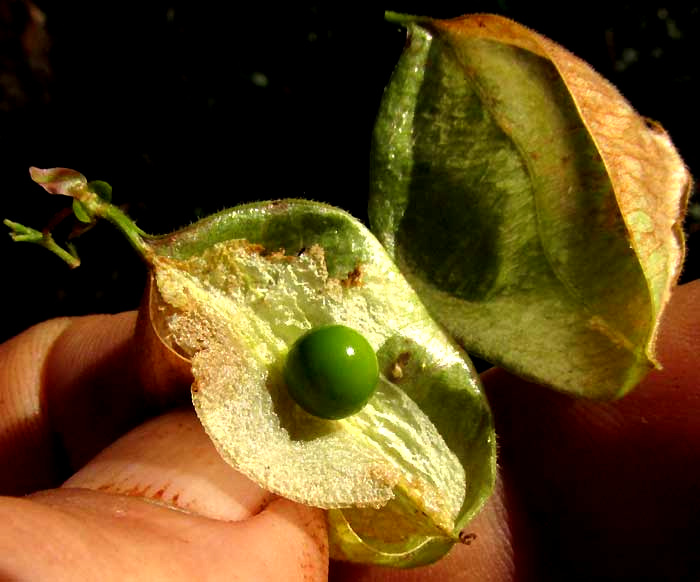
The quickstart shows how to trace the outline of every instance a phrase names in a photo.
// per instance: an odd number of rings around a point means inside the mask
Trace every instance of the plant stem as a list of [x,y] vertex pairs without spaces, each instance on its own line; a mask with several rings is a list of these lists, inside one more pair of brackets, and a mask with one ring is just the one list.
[[149,245],[145,242],[144,237],[150,236],[141,229],[118,207],[104,201],[95,195],[94,204],[92,199],[88,204],[90,210],[95,216],[106,219],[116,227],[124,234],[131,245],[146,261],[150,261],[153,252]]
[[67,263],[72,268],[77,268],[80,264],[80,260],[76,253],[67,251],[58,245],[53,238],[50,232],[42,232],[9,220],[5,220],[2,222],[12,230],[11,235],[14,241],[19,242],[29,242],[43,247],[55,254]]

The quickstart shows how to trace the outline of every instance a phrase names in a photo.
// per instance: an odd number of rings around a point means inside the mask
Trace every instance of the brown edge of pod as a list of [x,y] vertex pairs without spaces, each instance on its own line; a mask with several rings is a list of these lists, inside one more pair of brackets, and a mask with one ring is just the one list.
[[139,309],[135,332],[135,340],[139,350],[137,370],[140,382],[145,388],[151,404],[158,408],[167,408],[191,403],[190,388],[193,382],[190,361],[175,351],[167,342],[162,325],[163,318],[158,316],[158,312],[165,309],[151,272],[148,278]]

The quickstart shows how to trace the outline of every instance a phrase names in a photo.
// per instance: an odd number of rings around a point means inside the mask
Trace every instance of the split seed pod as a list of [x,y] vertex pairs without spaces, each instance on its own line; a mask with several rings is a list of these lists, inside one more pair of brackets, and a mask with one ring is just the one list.
[[[203,220],[176,234],[148,241],[157,293],[153,298],[152,320],[168,333],[163,339],[192,362],[193,400],[199,418],[221,455],[234,467],[270,491],[308,505],[329,509],[331,552],[335,558],[399,566],[413,566],[437,560],[455,543],[461,530],[489,496],[495,476],[495,440],[489,408],[468,357],[431,317],[379,243],[361,224],[343,211],[316,203],[289,200],[238,207]],[[377,390],[361,410],[340,420],[327,420],[307,413],[291,399],[283,374],[289,349],[308,331],[332,324],[348,326],[363,335],[376,353],[380,374]]]
[[[34,179],[50,192],[74,197],[90,220],[100,216],[118,225],[152,270],[150,290],[140,328],[150,350],[160,350],[176,370],[187,362],[193,375],[192,398],[198,417],[223,459],[264,488],[294,501],[328,510],[331,556],[341,559],[398,566],[418,566],[441,558],[459,539],[460,531],[479,510],[492,490],[495,478],[495,436],[489,407],[469,358],[433,319],[374,236],[346,212],[323,204],[292,200],[244,205],[213,215],[173,234],[160,237],[146,235],[118,209],[91,192],[82,174],[61,168],[31,171]],[[336,419],[321,418],[306,411],[293,399],[283,373],[291,347],[309,331],[340,325],[350,329],[368,343],[364,355],[377,358],[370,376],[380,373],[377,385],[368,401]]]

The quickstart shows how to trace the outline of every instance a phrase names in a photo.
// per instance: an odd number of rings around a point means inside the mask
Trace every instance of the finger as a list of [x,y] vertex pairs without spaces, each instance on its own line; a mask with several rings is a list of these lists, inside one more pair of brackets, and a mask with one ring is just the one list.
[[264,512],[247,521],[236,523],[218,521],[175,511],[130,497],[114,496],[87,490],[60,490],[34,499],[0,498],[0,515],[2,519],[0,543],[0,570],[6,580],[46,580],[71,582],[75,580],[140,581],[166,580],[170,582],[198,580],[221,581],[235,580],[320,582],[326,580],[327,563],[319,551],[308,515],[301,507],[286,500],[275,500]]
[[125,313],[114,316],[99,315],[73,319],[70,326],[57,338],[43,363],[44,383],[42,387],[46,394],[47,412],[55,440],[59,443],[71,473],[119,436],[143,420],[145,416],[145,399],[137,378],[133,371],[135,355],[131,341],[134,331],[135,313]]
[[260,512],[276,497],[228,466],[218,454],[192,410],[179,410],[154,419],[135,429],[99,454],[84,467],[64,483],[63,488],[84,488],[115,494],[144,498],[211,518],[238,521],[248,518]]
[[[79,377],[95,373],[100,365],[124,360],[125,345],[133,330],[133,315],[78,319],[63,318],[47,322],[34,327],[0,346],[0,464],[8,469],[0,473],[0,492],[18,494],[54,485],[63,470],[56,453],[63,450],[63,444],[50,417],[50,408],[60,418],[62,410],[72,406],[86,411],[81,395],[71,388]],[[98,441],[103,440],[106,426],[102,426],[89,441],[79,447],[84,450],[91,440]],[[100,401],[93,391],[92,403]],[[113,375],[116,365],[110,365]]]
[[[0,465],[12,469],[0,472],[0,493],[19,494],[56,485],[100,450],[153,413],[152,400],[148,387],[144,388],[137,377],[135,364],[141,358],[140,347],[133,340],[136,313],[115,314],[53,320],[36,326],[0,346]],[[173,392],[189,393],[185,378],[180,386],[174,381],[170,387]]]
[[[94,459],[62,488],[26,498],[0,501],[0,551],[0,571],[21,578],[31,572],[33,579],[170,580],[279,580],[281,572],[287,580],[321,581],[327,578],[327,548],[323,512],[274,497],[239,475],[223,462],[191,412],[176,412],[155,420],[127,435]],[[13,533],[7,536],[8,523]]]
[[54,320],[33,328],[0,345],[0,466],[4,468],[0,473],[0,493],[17,494],[38,489],[52,482],[57,469],[54,465],[51,432],[46,414],[46,399],[42,366],[36,364],[45,360],[55,341],[70,325],[70,320],[65,318]]
[[697,565],[700,524],[700,388],[696,369],[700,343],[700,281],[676,289],[663,320],[657,348],[664,370],[652,372],[631,394],[614,403],[599,403],[573,399],[527,383],[497,370],[484,377],[496,418],[500,444],[500,463],[522,494],[528,514],[536,516],[543,553],[549,556],[550,578],[566,577],[574,567],[580,579],[685,579]]

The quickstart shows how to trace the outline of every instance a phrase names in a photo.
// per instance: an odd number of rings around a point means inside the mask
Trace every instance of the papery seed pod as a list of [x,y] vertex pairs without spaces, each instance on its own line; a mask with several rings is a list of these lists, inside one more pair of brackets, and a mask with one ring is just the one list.
[[514,22],[494,15],[475,15],[449,20],[391,16],[407,26],[410,39],[384,97],[374,134],[370,215],[373,230],[430,309],[467,350],[526,378],[570,393],[597,398],[619,397],[631,389],[655,364],[654,341],[659,320],[685,255],[681,227],[691,180],[687,170],[663,129],[639,116],[614,87],[559,45]]

